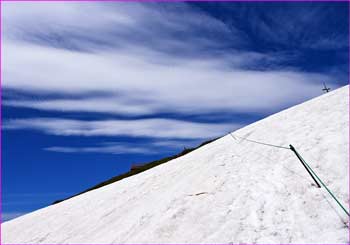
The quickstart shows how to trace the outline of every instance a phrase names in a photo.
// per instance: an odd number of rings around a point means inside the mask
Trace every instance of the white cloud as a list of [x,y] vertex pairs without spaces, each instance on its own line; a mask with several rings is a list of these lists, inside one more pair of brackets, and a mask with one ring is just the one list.
[[[286,103],[295,103],[312,97],[320,93],[319,82],[329,80],[328,76],[292,71],[253,71],[237,69],[229,69],[227,64],[223,61],[214,59],[202,61],[194,59],[184,59],[180,64],[179,59],[166,58],[171,65],[149,62],[147,56],[140,51],[136,53],[121,51],[117,53],[84,53],[32,45],[10,44],[4,44],[4,88],[32,91],[62,92],[70,94],[95,91],[108,92],[129,96],[128,101],[124,101],[121,106],[119,97],[100,99],[66,100],[13,102],[8,104],[51,110],[86,111],[108,112],[113,113],[147,114],[157,111],[201,112],[226,110],[231,111],[267,111]],[[147,51],[147,55],[152,55],[156,59],[158,54]]]
[[68,147],[54,146],[45,148],[44,150],[56,152],[67,153],[98,153],[119,154],[155,154],[156,152],[149,149],[145,147],[128,147],[121,145],[114,145],[112,146],[106,146],[84,147]]
[[190,140],[180,140],[182,139],[174,140],[165,140],[160,138],[150,142],[144,143],[113,142],[106,142],[91,146],[55,146],[44,148],[44,150],[63,153],[96,153],[119,154],[158,154],[161,148],[163,152],[165,151],[174,152],[185,147],[193,147],[197,145],[199,140],[194,139]]
[[55,111],[76,112],[74,111],[83,112],[98,112],[102,113],[123,114],[130,115],[151,114],[157,111],[156,106],[151,104],[137,104],[129,103],[117,97],[107,99],[109,98],[91,98],[69,99],[36,100],[4,100],[2,104],[6,106],[29,108],[44,110]]
[[[176,50],[199,50],[214,44],[214,40],[204,37],[197,39],[194,34],[189,41],[183,41],[178,37],[169,38],[170,33],[185,31],[196,33],[197,29],[209,32],[217,32],[226,37],[233,36],[238,43],[243,38],[238,31],[231,27],[231,31],[221,22],[202,13],[191,11],[185,4],[177,5],[184,10],[185,14],[159,8],[159,5],[148,5],[119,3],[104,5],[100,4],[72,3],[59,4],[53,3],[6,3],[4,7],[5,25],[3,48],[3,87],[24,91],[30,91],[35,93],[52,92],[71,94],[100,91],[114,93],[114,97],[98,98],[83,98],[55,100],[44,99],[37,101],[5,101],[5,105],[34,108],[44,110],[104,112],[118,114],[150,114],[158,112],[201,113],[222,111],[257,112],[264,113],[274,111],[288,104],[297,103],[320,94],[320,83],[332,79],[326,75],[284,70],[258,71],[247,70],[241,67],[264,59],[272,62],[283,58],[264,54],[248,53],[233,50],[231,55],[203,56],[196,54],[189,57],[170,52]],[[63,42],[58,45],[48,46],[58,40],[53,38],[44,42],[28,41],[28,37],[45,35],[45,31],[59,35],[71,36],[73,32],[84,37],[74,39],[74,43],[92,51],[84,52],[62,48]],[[96,35],[101,43],[108,42],[107,46],[87,42]],[[134,40],[138,35],[149,38],[143,42]],[[153,44],[164,46],[160,50],[151,45]],[[53,8],[57,14],[51,15]],[[156,44],[149,40],[157,40]],[[94,15],[88,14],[93,11]]]
[[88,121],[53,118],[33,118],[29,119],[13,119],[4,121],[3,128],[4,130],[25,129],[37,130],[49,134],[64,136],[119,136],[140,137],[163,138],[186,139],[202,139],[220,136],[241,126],[237,124],[219,124],[199,123],[168,119],[150,119],[128,120],[110,120]]

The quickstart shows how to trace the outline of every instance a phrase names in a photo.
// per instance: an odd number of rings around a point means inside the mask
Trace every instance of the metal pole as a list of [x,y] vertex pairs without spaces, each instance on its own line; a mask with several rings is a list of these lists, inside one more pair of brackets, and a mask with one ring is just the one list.
[[305,165],[303,160],[298,153],[294,147],[290,144],[290,146],[289,144],[290,148],[295,154],[298,158],[305,168],[316,184],[318,188],[321,188],[320,184],[319,184],[310,171],[306,165]]

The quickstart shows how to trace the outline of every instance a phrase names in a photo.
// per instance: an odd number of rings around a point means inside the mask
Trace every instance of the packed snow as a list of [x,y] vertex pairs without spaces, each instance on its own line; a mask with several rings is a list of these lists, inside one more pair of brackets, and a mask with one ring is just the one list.
[[[313,181],[292,151],[253,143],[227,135],[184,156],[137,175],[20,217],[2,224],[2,243],[24,244],[49,243],[97,243],[101,244],[120,243],[349,243],[348,218],[344,212],[323,188],[316,188]],[[348,180],[349,140],[349,85],[299,105],[275,114],[232,133],[233,135],[287,147],[292,144],[333,192],[346,209],[349,209],[349,184]]]

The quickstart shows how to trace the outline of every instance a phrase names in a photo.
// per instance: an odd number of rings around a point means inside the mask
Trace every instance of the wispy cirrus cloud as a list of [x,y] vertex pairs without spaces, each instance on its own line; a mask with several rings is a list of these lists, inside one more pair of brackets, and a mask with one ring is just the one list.
[[87,98],[61,99],[31,100],[26,99],[18,100],[13,99],[9,100],[4,100],[2,105],[6,106],[28,108],[50,111],[73,112],[90,112],[107,113],[121,115],[146,115],[155,113],[160,110],[159,106],[150,103],[144,102],[144,104],[136,103],[129,99],[122,98],[121,96],[111,96],[111,98]]
[[199,141],[196,139],[187,140],[180,139],[175,140],[171,140],[151,141],[146,144],[142,143],[132,143],[132,144],[125,142],[105,142],[101,143],[91,146],[81,146],[77,147],[71,146],[55,146],[44,148],[44,150],[48,151],[64,153],[86,153],[119,154],[137,154],[150,155],[159,153],[160,150],[164,151],[168,151],[172,153],[177,150],[182,149],[182,147],[187,147],[196,145]]
[[3,129],[8,130],[35,130],[49,135],[68,136],[78,136],[89,137],[93,136],[114,137],[118,136],[127,137],[134,137],[151,139],[146,143],[112,142],[111,141],[87,145],[71,146],[68,143],[63,146],[52,146],[43,148],[43,150],[62,153],[81,153],[124,154],[138,154],[147,155],[158,154],[160,151],[172,153],[184,147],[192,147],[201,143],[204,139],[222,136],[222,134],[237,129],[243,125],[237,124],[227,124],[219,123],[215,124],[205,123],[199,123],[168,119],[149,119],[127,120],[103,120],[93,121],[75,120],[55,118],[33,118],[29,119],[18,119],[6,120],[3,125]]
[[56,118],[32,118],[28,119],[12,119],[4,121],[3,129],[8,130],[15,130],[19,129],[26,130],[36,130],[48,134],[64,136],[118,136],[141,137],[179,139],[201,139],[215,137],[222,135],[224,131],[225,133],[242,126],[238,124],[230,124],[218,123],[216,124],[191,122],[171,119],[149,119],[127,120],[100,120],[92,121],[76,120]]
[[[169,5],[128,3],[96,4],[87,5],[79,3],[66,4],[54,3],[16,4],[6,2],[4,10],[4,22],[6,27],[4,31],[4,81],[3,86],[7,88],[38,93],[60,92],[70,94],[88,92],[110,92],[115,96],[103,98],[79,98],[67,100],[51,100],[43,97],[33,101],[4,101],[4,105],[56,111],[99,112],[118,114],[144,115],[161,112],[188,113],[196,113],[226,111],[238,111],[267,113],[279,109],[281,105],[297,103],[319,94],[319,81],[327,81],[332,78],[325,74],[310,73],[288,68],[259,70],[259,64],[266,66],[284,59],[281,54],[240,51],[238,48],[247,37],[241,31],[184,4]],[[49,14],[54,7],[56,13],[64,12],[69,14]],[[258,70],[248,69],[255,66]],[[220,41],[214,37],[220,35]],[[93,11],[94,15],[86,14]]]
[[145,147],[139,147],[139,148],[132,146],[133,147],[128,147],[121,145],[114,145],[112,146],[90,146],[86,147],[82,146],[78,147],[56,146],[55,146],[44,148],[44,150],[48,151],[64,153],[99,153],[106,154],[104,153],[113,154],[155,154],[156,152],[149,149]]

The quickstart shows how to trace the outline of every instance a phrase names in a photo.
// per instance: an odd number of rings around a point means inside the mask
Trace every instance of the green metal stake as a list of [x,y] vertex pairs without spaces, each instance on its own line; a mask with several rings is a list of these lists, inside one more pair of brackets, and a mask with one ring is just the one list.
[[290,143],[289,147],[290,145],[290,148],[295,154],[298,158],[305,168],[316,184],[318,188],[321,188],[320,184],[317,181],[310,171],[309,169],[305,164],[302,158],[301,157],[292,145]]
[[[298,158],[305,168],[316,184],[318,188],[321,188],[321,185],[316,181],[318,180],[327,191],[348,216],[350,217],[350,214],[345,208],[338,200],[335,196],[322,181],[312,169],[301,156],[291,144],[289,146],[290,148],[268,144],[251,140],[245,139],[241,137],[238,137],[245,140],[259,144],[262,144],[268,146],[281,148],[288,149],[292,150]],[[231,137],[235,140],[237,139],[230,133],[229,133]],[[317,180],[315,178],[316,176]]]
[[322,185],[332,197],[343,210],[350,218],[350,214],[345,208],[338,200],[335,196],[328,188],[318,176],[312,169],[305,161],[300,155],[299,155],[301,159],[309,169],[315,176],[320,182]]

